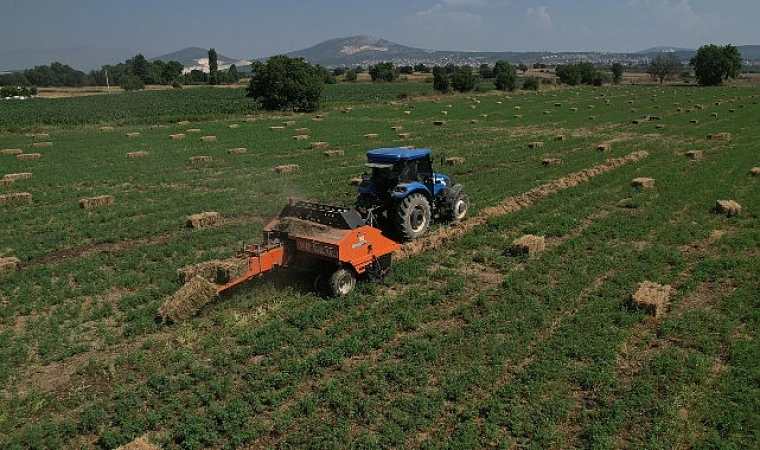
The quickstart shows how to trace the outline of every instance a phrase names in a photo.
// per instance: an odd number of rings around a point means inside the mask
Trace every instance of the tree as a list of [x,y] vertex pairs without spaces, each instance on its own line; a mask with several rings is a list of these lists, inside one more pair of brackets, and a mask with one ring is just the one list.
[[122,90],[129,91],[140,90],[144,89],[144,84],[140,77],[136,75],[129,75],[121,78],[121,86]]
[[368,71],[373,82],[393,82],[397,77],[397,73],[392,62],[383,62],[373,65],[369,66]]
[[423,63],[419,63],[414,66],[414,71],[422,73],[430,73],[431,71],[431,69],[424,64]]
[[559,79],[560,83],[566,84],[570,86],[575,86],[581,83],[581,74],[580,70],[578,66],[574,64],[569,64],[565,65],[561,65],[556,67],[556,74]]
[[715,86],[730,78],[736,79],[739,75],[741,70],[741,56],[737,48],[731,45],[727,45],[722,47],[712,44],[699,47],[696,55],[690,60],[690,65],[694,66],[695,76],[699,84],[707,86]]
[[401,74],[405,74],[410,75],[414,73],[414,69],[413,66],[409,65],[404,65],[406,66],[400,66],[398,69],[399,73]]
[[336,84],[337,80],[334,74],[329,70],[323,66],[317,64],[314,66],[322,79],[324,84]]
[[259,61],[253,63],[250,83],[246,94],[258,101],[265,110],[286,110],[310,112],[318,109],[323,86],[323,78],[317,69],[302,58],[291,58],[284,55],[270,57],[265,64]]
[[539,77],[535,76],[529,76],[524,79],[522,89],[525,90],[529,90],[538,91],[539,89]]
[[495,81],[495,86],[497,90],[503,90],[514,91],[517,87],[517,77],[515,68],[509,63],[503,60],[499,60],[495,64],[493,69]]
[[682,64],[672,52],[665,55],[661,53],[650,63],[650,65],[647,72],[654,81],[659,81],[660,85],[665,81],[663,80],[672,78],[680,74],[682,70]]
[[478,81],[477,75],[472,71],[471,67],[466,65],[456,68],[450,76],[451,80],[451,87],[458,92],[468,92],[474,90]]
[[209,68],[209,84],[214,85],[220,84],[220,80],[218,68],[218,57],[216,52],[214,48],[210,48],[208,52]]
[[493,78],[494,74],[493,70],[489,65],[484,63],[480,65],[478,71],[482,79],[488,80]]
[[148,66],[149,64],[146,58],[142,54],[138,54],[130,60],[128,60],[128,65],[129,67],[128,72],[132,75],[139,77],[142,83],[149,83],[149,71]]
[[521,71],[523,74],[524,75],[527,71],[529,69],[527,65],[524,63],[520,63],[517,67],[517,69]]
[[447,70],[443,67],[435,66],[432,71],[433,75],[433,84],[434,90],[438,92],[445,93],[449,92],[450,88],[450,83],[449,76]]
[[354,69],[347,71],[345,75],[345,81],[350,82],[356,82],[358,77],[357,71]]
[[235,64],[233,64],[228,68],[228,73],[229,79],[231,83],[237,83],[241,77],[239,72]]
[[588,85],[593,85],[596,79],[600,78],[599,72],[594,65],[588,62],[581,62],[576,64],[580,73],[581,77],[581,83]]
[[623,78],[624,68],[622,64],[620,63],[615,63],[611,66],[612,76],[612,80],[614,84],[619,84],[621,83]]

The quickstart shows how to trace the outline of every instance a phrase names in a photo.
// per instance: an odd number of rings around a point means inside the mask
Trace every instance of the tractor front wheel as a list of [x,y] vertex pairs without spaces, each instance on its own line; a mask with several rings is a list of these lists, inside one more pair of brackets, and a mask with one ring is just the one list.
[[331,274],[328,280],[327,286],[329,295],[333,297],[341,297],[347,295],[353,291],[356,286],[357,279],[355,274],[351,269],[341,268]]
[[398,205],[396,213],[396,225],[401,238],[405,241],[412,241],[426,233],[430,226],[431,218],[431,208],[428,199],[420,193],[408,195]]
[[470,204],[470,200],[468,196],[462,192],[458,192],[456,196],[448,201],[447,208],[448,217],[450,221],[458,221],[463,219],[466,215],[469,209]]

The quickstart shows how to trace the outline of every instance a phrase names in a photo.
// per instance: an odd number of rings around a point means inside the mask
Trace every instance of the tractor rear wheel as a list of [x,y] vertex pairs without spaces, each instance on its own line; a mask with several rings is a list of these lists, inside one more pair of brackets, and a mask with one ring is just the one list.
[[396,210],[396,223],[397,229],[403,241],[412,241],[426,233],[430,226],[431,218],[431,208],[428,200],[423,194],[417,193],[408,196],[399,203]]
[[328,280],[327,287],[329,295],[333,297],[341,297],[347,295],[355,289],[357,280],[355,274],[351,269],[341,268],[331,274]]

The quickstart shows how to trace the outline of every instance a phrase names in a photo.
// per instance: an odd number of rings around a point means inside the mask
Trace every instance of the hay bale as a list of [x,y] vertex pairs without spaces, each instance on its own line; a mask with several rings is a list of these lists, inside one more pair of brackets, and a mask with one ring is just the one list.
[[17,155],[23,153],[23,151],[19,148],[6,148],[8,149],[4,149],[0,150],[0,154],[3,155]]
[[197,276],[201,277],[207,281],[218,284],[226,284],[244,275],[248,269],[248,260],[234,257],[224,260],[213,260],[187,266],[177,271],[179,279],[185,284]]
[[521,110],[521,106],[516,106],[513,108],[516,112],[517,111]]
[[695,124],[699,123],[698,122],[698,119],[692,119],[691,118],[690,123]]
[[13,185],[15,181],[13,179],[5,178],[0,178],[0,187],[4,187],[11,186]]
[[466,158],[462,157],[448,157],[450,158],[446,158],[445,163],[448,165],[460,165],[464,164]]
[[210,227],[219,226],[223,224],[223,218],[221,214],[217,212],[202,212],[188,216],[186,217],[186,227],[198,230]]
[[304,134],[309,132],[309,128],[303,127],[301,128],[297,128],[296,127],[295,132],[299,134]]
[[530,256],[534,256],[544,251],[546,247],[545,238],[542,236],[538,236],[527,234],[513,241],[509,250],[509,254],[516,255],[528,254]]
[[190,163],[195,163],[212,162],[213,160],[212,156],[193,156],[189,158]]
[[404,112],[405,115],[410,115],[411,113],[411,111],[407,110],[405,111]]
[[45,139],[49,138],[49,134],[47,133],[36,133],[38,134],[33,134],[32,137],[34,139]]
[[324,152],[324,156],[327,157],[333,157],[344,156],[344,151],[342,150],[329,150]]
[[595,107],[595,105],[588,105],[588,109],[594,109]]
[[360,177],[355,177],[350,179],[350,183],[355,186],[361,185],[361,184],[363,181],[364,180]]
[[638,125],[638,124],[642,123],[642,120],[638,119],[634,119],[633,121],[632,119],[632,124]]
[[245,122],[248,123],[252,122],[254,122],[258,119],[252,117],[248,117],[242,120]]
[[435,122],[434,120],[434,125],[438,126],[442,126],[446,124],[446,121],[442,120],[436,120]]
[[471,122],[471,124],[477,124],[478,122],[478,120],[476,119],[472,119]]
[[672,288],[668,285],[661,285],[648,281],[640,283],[637,291],[632,295],[631,300],[634,307],[642,309],[649,315],[652,315],[656,318],[665,314],[672,292]]
[[33,174],[31,173],[12,173],[8,174],[5,174],[4,177],[6,179],[11,179],[15,181],[28,179],[32,178]]
[[32,199],[32,194],[23,192],[21,193],[12,193],[4,194],[0,195],[0,204],[13,203],[31,203]]
[[729,113],[735,113],[736,111],[736,110],[732,108],[733,109],[729,109]]
[[665,127],[665,125],[661,124],[657,124],[656,127],[656,129],[664,129]]
[[178,120],[177,125],[186,125],[190,123],[190,121],[186,120],[181,120],[183,121],[179,121]]
[[655,186],[655,180],[651,178],[639,177],[641,178],[636,178],[632,180],[631,184],[633,187],[650,188]]
[[233,155],[242,154],[247,152],[247,149],[242,147],[238,148],[232,148],[227,150],[227,153],[231,155]]
[[238,129],[240,125],[238,124],[230,124],[226,127],[228,127],[228,129]]
[[30,153],[26,154],[22,153],[17,155],[17,159],[22,160],[26,160],[39,159],[41,155],[38,153]]
[[157,311],[157,315],[165,321],[169,323],[177,323],[193,316],[203,307],[212,301],[216,295],[217,289],[215,285],[198,276],[192,279],[164,302]]
[[295,164],[291,164],[289,165],[285,165],[277,166],[274,171],[278,174],[296,172],[300,170],[300,166]]
[[140,132],[128,132],[130,133],[126,133],[125,136],[131,138],[140,137]]
[[611,144],[607,143],[602,143],[597,146],[597,150],[605,152],[607,152],[611,150]]
[[542,159],[542,164],[547,167],[550,166],[555,166],[562,165],[563,161],[561,159],[549,158],[546,158]]
[[555,136],[555,141],[565,141],[566,139],[566,135],[563,134]]
[[411,137],[411,134],[409,133],[401,133],[398,135],[400,139],[407,139]]
[[717,112],[713,112],[712,114],[711,112],[711,117],[718,117],[718,113]]
[[596,116],[594,115],[590,116],[587,118],[590,120],[596,120]]
[[15,257],[7,257],[3,258],[0,258],[0,277],[4,277],[16,272],[19,270],[20,260]]
[[724,214],[729,217],[736,216],[741,213],[741,205],[735,201],[731,200],[717,200],[715,207],[715,212],[719,214]]
[[488,116],[488,114],[480,114],[480,117],[485,118],[489,117]]
[[92,207],[99,206],[114,205],[114,196],[110,195],[102,195],[100,196],[85,198],[79,200],[79,206],[84,209],[88,209]]
[[754,167],[750,170],[750,174],[753,176],[760,176],[760,167]]
[[197,128],[189,128],[191,129],[186,129],[186,133],[190,134],[191,133],[200,133],[201,131],[201,129]]
[[649,116],[648,120],[653,121],[657,121],[662,120],[662,116],[652,115],[650,116]]
[[286,121],[282,123],[284,124],[282,125],[287,126],[292,126],[296,124],[296,121]]
[[554,106],[557,107],[561,107],[562,105],[562,103],[555,103]]
[[286,217],[280,219],[274,226],[275,230],[285,233],[313,236],[325,233],[331,230],[329,226],[314,222],[293,217]]
[[214,135],[209,135],[207,136],[202,136],[200,137],[200,141],[205,142],[215,142],[217,141],[217,137]]
[[183,139],[186,137],[185,134],[172,134],[171,136],[170,134],[170,139],[174,140],[178,140]]
[[153,125],[149,128],[151,128],[151,130],[159,130],[167,128],[163,125]]
[[103,132],[107,132],[114,131],[114,127],[108,126],[102,126],[101,128],[100,126],[100,131]]
[[532,142],[528,143],[528,148],[532,149],[535,148],[543,148],[544,144],[544,143],[540,141],[535,141],[537,142]]
[[149,155],[149,152],[145,151],[137,151],[135,152],[129,152],[125,155],[129,158],[135,158],[144,157]]
[[51,147],[53,146],[53,142],[47,141],[43,142],[36,142],[32,144],[34,148],[40,148]]
[[501,101],[497,101],[496,103],[497,105],[501,105],[504,103]]
[[551,114],[551,111],[549,110],[545,110],[542,112],[544,115],[548,115]]
[[731,141],[731,133],[725,132],[721,132],[723,133],[712,134],[708,134],[707,137],[708,140]]
[[292,137],[297,141],[304,141],[309,139],[309,135],[296,135]]
[[129,443],[116,448],[115,450],[162,450],[159,446],[151,444],[147,439],[147,436],[142,436]]
[[523,117],[523,115],[519,114],[515,114],[513,117],[516,119],[522,119]]
[[704,157],[702,151],[694,150],[685,153],[686,157],[692,160],[700,160]]
[[329,147],[329,143],[327,142],[314,142],[310,143],[310,148],[313,149],[324,149]]
[[379,137],[379,134],[377,133],[367,133],[369,134],[365,134],[364,137],[366,139],[374,139]]
[[399,132],[404,130],[404,127],[399,125],[391,127],[391,129],[392,131]]

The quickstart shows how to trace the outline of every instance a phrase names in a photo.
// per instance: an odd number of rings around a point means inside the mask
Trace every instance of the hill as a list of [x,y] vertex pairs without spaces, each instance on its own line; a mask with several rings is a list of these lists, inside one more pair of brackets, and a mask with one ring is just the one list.
[[[185,72],[197,69],[205,72],[209,72],[208,55],[208,49],[196,47],[190,47],[182,50],[149,59],[152,62],[159,60],[165,62],[176,61],[182,64]],[[217,53],[218,64],[220,70],[226,70],[234,63],[237,67],[250,65],[250,61],[244,60],[239,60]]]

